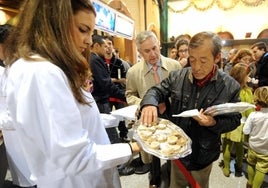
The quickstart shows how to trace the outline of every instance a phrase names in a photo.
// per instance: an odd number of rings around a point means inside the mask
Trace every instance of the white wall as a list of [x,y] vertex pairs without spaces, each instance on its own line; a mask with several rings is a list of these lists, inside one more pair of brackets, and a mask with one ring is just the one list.
[[[208,30],[215,32],[228,31],[232,33],[235,39],[244,39],[246,32],[252,32],[251,38],[253,39],[257,37],[258,35],[263,29],[268,28],[268,0],[264,0],[266,1],[261,5],[257,7],[250,7],[246,6],[240,1],[233,9],[226,11],[221,10],[216,3],[208,10],[203,12],[191,7],[186,11],[182,13],[174,13],[174,11],[169,10],[168,19],[168,34],[169,38],[172,36],[176,36],[187,33],[192,36],[196,33],[201,31]],[[179,2],[171,4],[174,9],[180,10],[185,4],[185,0],[183,5],[181,0],[181,3]]]

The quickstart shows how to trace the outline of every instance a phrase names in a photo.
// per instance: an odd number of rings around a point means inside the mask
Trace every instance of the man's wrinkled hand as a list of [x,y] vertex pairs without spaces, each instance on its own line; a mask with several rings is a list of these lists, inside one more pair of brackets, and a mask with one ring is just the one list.
[[202,108],[199,112],[199,115],[198,116],[194,116],[193,119],[194,119],[200,124],[198,125],[205,126],[214,126],[216,123],[215,119],[211,116],[210,115],[206,115],[205,116],[204,111]]
[[157,107],[155,106],[145,106],[144,108],[143,106],[141,113],[140,122],[145,125],[152,125],[152,123],[156,123],[158,119]]

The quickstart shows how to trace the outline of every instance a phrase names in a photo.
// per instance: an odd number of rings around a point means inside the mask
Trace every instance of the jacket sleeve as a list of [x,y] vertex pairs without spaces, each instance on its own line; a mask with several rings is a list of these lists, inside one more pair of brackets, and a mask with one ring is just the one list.
[[15,127],[13,126],[11,116],[10,116],[8,111],[6,110],[7,111],[0,112],[0,130],[15,130]]
[[111,84],[110,82],[110,87],[111,91],[110,96],[118,98],[124,101],[126,101],[125,94],[125,90],[123,89],[121,89],[111,81],[110,80]]
[[120,66],[121,74],[121,78],[126,78],[126,70],[124,66],[123,61],[119,59],[120,63],[121,61]]
[[140,108],[141,110],[144,106],[149,105],[158,106],[158,104],[166,101],[166,99],[170,97],[171,91],[172,80],[174,79],[174,74],[178,71],[172,71],[169,75],[168,77],[161,81],[162,82],[152,87],[147,91],[142,100],[140,104]]
[[254,113],[255,112],[251,113],[247,119],[243,128],[243,132],[245,135],[249,135],[251,131],[252,127],[252,119],[254,115],[253,116]]
[[267,86],[268,84],[268,70],[267,72],[268,68],[268,51],[264,56],[262,61],[262,65],[259,65],[261,70],[259,70],[259,74],[261,74],[258,76],[262,78],[260,79],[259,80],[259,81],[258,85],[261,86]]
[[209,127],[207,128],[210,129],[212,131],[217,132],[219,134],[229,132],[237,128],[240,124],[241,117],[242,117],[240,113],[233,113],[226,115],[222,115],[214,117],[216,121],[217,122],[215,126]]
[[109,93],[107,91],[109,87],[110,82],[109,82],[111,79],[105,66],[104,62],[102,62],[100,58],[98,58],[94,53],[90,58],[90,64],[93,75],[93,84],[94,90],[93,92],[105,94]]
[[[207,128],[210,130],[219,134],[224,133],[231,131],[235,129],[241,124],[241,120],[242,116],[241,113],[237,112],[233,113],[232,113],[220,115],[214,117],[216,121],[217,122],[215,126],[209,127]],[[240,102],[240,85],[233,79],[228,78],[230,77],[225,77],[224,80],[225,87],[224,90],[228,90],[229,91],[225,94],[228,96],[220,96],[226,98],[229,100],[226,102],[233,103]]]
[[135,73],[132,68],[130,68],[127,73],[126,76],[126,99],[128,104],[131,105],[140,105],[141,99],[139,95],[136,79],[136,77]]
[[93,79],[94,86],[93,86],[95,91],[92,91],[100,94],[105,95],[109,95],[106,97],[112,96],[118,98],[119,98],[125,101],[125,91],[114,84],[111,80],[111,78],[106,68],[104,63],[103,62],[102,63],[100,58],[97,58],[93,56],[92,58],[91,56],[91,68],[93,73],[94,81]]

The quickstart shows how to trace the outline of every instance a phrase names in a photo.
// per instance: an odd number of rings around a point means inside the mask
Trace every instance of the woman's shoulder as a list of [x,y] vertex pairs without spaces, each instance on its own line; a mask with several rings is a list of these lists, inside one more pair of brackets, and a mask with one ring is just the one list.
[[36,56],[31,59],[27,60],[23,58],[18,59],[15,63],[14,62],[10,68],[9,66],[8,75],[13,77],[14,78],[34,78],[43,77],[47,78],[53,75],[64,75],[64,73],[59,67],[47,60]]
[[5,68],[1,66],[0,67],[0,77],[3,75]]
[[34,70],[38,69],[43,70],[52,69],[60,69],[59,67],[54,64],[50,61],[46,59],[36,55],[35,56],[31,56],[31,58],[29,59],[21,58],[16,61],[11,67],[12,68],[13,66],[17,68],[23,68],[24,71],[30,70],[34,69]]

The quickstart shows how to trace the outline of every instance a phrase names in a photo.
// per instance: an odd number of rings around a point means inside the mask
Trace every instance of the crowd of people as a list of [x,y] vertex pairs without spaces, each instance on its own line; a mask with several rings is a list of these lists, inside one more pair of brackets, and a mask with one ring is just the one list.
[[[268,52],[265,42],[254,43],[250,48],[230,49],[226,63],[222,63],[222,40],[217,34],[209,31],[198,32],[194,36],[184,35],[177,37],[169,58],[161,54],[160,40],[153,31],[143,31],[137,34],[136,39],[137,54],[141,57],[137,63],[129,63],[120,58],[118,49],[114,45],[113,37],[94,34],[96,11],[89,0],[69,0],[47,1],[26,0],[22,6],[17,25],[13,26],[6,24],[0,26],[0,58],[3,63],[1,69],[0,156],[0,188],[4,187],[7,168],[11,173],[13,184],[18,187],[39,188],[66,188],[83,187],[121,188],[120,176],[149,173],[148,188],[160,188],[164,180],[161,179],[162,173],[167,173],[168,181],[166,187],[174,188],[192,186],[182,170],[174,161],[165,160],[165,172],[159,158],[144,151],[139,143],[129,137],[126,121],[119,121],[118,125],[105,127],[101,114],[109,114],[114,110],[133,105],[138,105],[136,115],[142,124],[150,126],[161,118],[169,120],[180,127],[192,141],[190,154],[178,160],[197,184],[203,188],[208,188],[213,163],[218,159],[222,149],[223,157],[222,169],[224,176],[230,177],[230,163],[233,146],[235,146],[235,177],[243,176],[242,163],[245,156],[248,164],[247,170],[248,174],[247,188],[260,188],[268,171]],[[250,109],[241,113],[235,112],[215,116],[205,113],[205,109],[216,104],[233,103],[241,101],[256,105],[256,109]],[[198,109],[199,114],[192,117],[173,117],[172,114],[177,114],[192,109]],[[248,149],[244,149],[244,142],[248,142]],[[133,160],[133,155],[138,157]]]
[[[247,170],[248,174],[248,179],[247,188],[256,187],[261,187],[262,183],[263,183],[265,174],[267,174],[267,154],[267,150],[258,150],[263,147],[260,143],[267,143],[267,118],[262,118],[257,121],[253,120],[249,117],[256,113],[266,114],[267,102],[267,98],[266,94],[268,85],[268,73],[263,71],[268,68],[268,53],[266,44],[263,42],[257,42],[248,48],[232,49],[230,50],[229,61],[223,66],[223,71],[229,74],[239,82],[241,86],[240,95],[240,100],[246,102],[251,103],[256,105],[256,109],[243,112],[240,126],[233,131],[222,135],[223,141],[222,145],[223,151],[223,163],[220,164],[223,170],[223,174],[229,178],[230,172],[230,164],[231,154],[234,154],[235,164],[235,176],[239,177],[243,176],[242,171],[242,163],[243,159],[246,159],[248,166]],[[256,140],[256,134],[259,133],[259,129],[263,129],[266,134]],[[258,155],[255,153],[252,157],[252,150],[256,151],[256,143],[260,144],[258,149],[257,148]],[[265,165],[266,171],[258,167]],[[258,130],[256,125],[260,126]],[[262,106],[258,104],[262,102]],[[251,138],[255,137],[255,139]]]
[[[239,83],[240,87],[238,95],[239,97],[239,101],[257,105],[256,109],[250,109],[241,113],[242,116],[239,125],[231,131],[220,134],[220,143],[223,155],[223,159],[219,165],[222,169],[224,176],[229,177],[231,172],[230,168],[231,164],[231,159],[235,159],[234,170],[234,174],[237,178],[243,176],[242,167],[243,160],[246,160],[248,164],[248,168],[247,170],[249,175],[248,179],[247,188],[254,187],[260,187],[263,182],[265,174],[267,174],[267,148],[265,152],[260,143],[267,143],[267,118],[263,118],[259,121],[252,123],[252,119],[247,121],[249,115],[261,110],[261,114],[266,115],[267,97],[256,95],[255,91],[265,96],[268,85],[267,81],[268,75],[267,69],[268,63],[268,53],[266,44],[263,42],[257,42],[248,48],[231,48],[226,58],[222,57],[222,59],[214,62],[219,72],[224,72],[229,75]],[[175,103],[176,100],[173,86],[171,80],[175,82],[173,77],[179,77],[179,75],[174,74],[172,78],[171,78],[159,86],[152,87],[144,98],[145,104],[144,110],[146,114],[143,119],[147,121],[147,116],[152,117],[155,109],[150,109],[149,105],[151,101],[156,102],[167,95],[175,100],[171,102],[176,106],[175,110],[180,110],[180,105]],[[184,44],[185,38],[180,37],[175,41],[175,45],[172,49],[170,56],[171,58],[176,59],[183,67],[183,64],[179,58],[183,51],[180,44]],[[189,41],[188,48],[185,52],[192,71],[194,71],[194,63],[191,63],[191,51],[189,45],[193,45],[194,39],[190,39]],[[260,144],[260,148],[256,151],[260,152],[250,157],[249,155],[252,151],[252,142]],[[258,125],[262,127],[263,135],[257,139],[254,135],[261,132],[252,129],[258,129],[253,127]],[[250,122],[251,126],[251,133],[247,127],[247,132],[243,131],[244,126]],[[176,124],[180,125],[190,123],[188,122],[180,122],[176,119]],[[191,99],[195,99],[192,89],[189,95]],[[208,187],[204,183],[200,181],[201,187]],[[178,180],[177,185],[173,186],[184,186],[178,183],[182,180]],[[172,111],[175,115],[181,111]],[[198,88],[199,96],[203,93]],[[196,99],[197,103],[194,105],[198,105],[200,99]],[[191,164],[190,162],[186,162],[186,167]],[[197,134],[195,138],[200,142]],[[208,60],[204,59],[204,63],[208,62]],[[154,101],[149,98],[151,98],[158,99]],[[186,129],[186,133],[191,130],[190,129]],[[194,62],[198,61],[193,57]],[[187,103],[182,106],[187,107]],[[266,170],[261,168],[265,166]],[[203,108],[207,107],[199,107],[198,109]],[[258,105],[261,101],[262,105]],[[194,133],[190,133],[187,135],[191,135]],[[191,106],[190,109],[195,107]],[[201,42],[201,37],[199,39]],[[203,65],[204,70],[205,65]],[[191,155],[189,157],[191,160]]]

